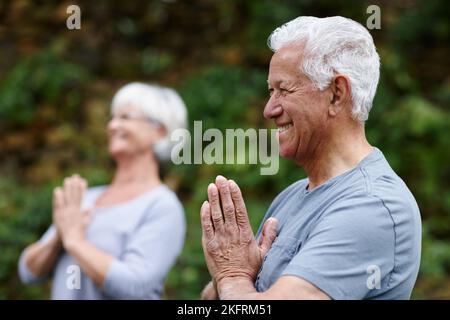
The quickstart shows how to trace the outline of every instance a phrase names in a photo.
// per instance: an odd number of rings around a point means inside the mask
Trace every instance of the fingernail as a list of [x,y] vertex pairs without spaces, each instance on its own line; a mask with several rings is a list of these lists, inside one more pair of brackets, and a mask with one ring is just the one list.
[[219,174],[216,178],[216,183],[221,184],[219,185],[223,186],[225,185],[227,180],[224,176],[220,175]]
[[216,185],[214,183],[210,183],[208,186],[208,190],[210,190],[213,194],[216,190]]
[[228,180],[228,184],[231,189],[234,190],[235,190],[235,189],[237,185],[234,181],[235,180],[230,180],[232,179]]

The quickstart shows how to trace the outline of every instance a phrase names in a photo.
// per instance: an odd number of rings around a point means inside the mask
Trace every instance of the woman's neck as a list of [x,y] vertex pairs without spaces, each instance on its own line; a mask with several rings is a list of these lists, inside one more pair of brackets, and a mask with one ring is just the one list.
[[132,187],[137,187],[150,188],[158,185],[162,183],[159,176],[159,166],[154,154],[150,152],[129,156],[125,156],[116,158],[116,171],[111,186],[118,186],[123,187],[127,186]]

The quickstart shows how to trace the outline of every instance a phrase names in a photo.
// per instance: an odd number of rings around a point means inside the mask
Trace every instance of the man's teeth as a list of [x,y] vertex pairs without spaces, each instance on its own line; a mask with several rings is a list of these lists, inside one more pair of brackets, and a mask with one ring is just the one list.
[[285,131],[292,127],[294,125],[292,124],[288,124],[280,127],[278,127],[278,130],[280,133]]

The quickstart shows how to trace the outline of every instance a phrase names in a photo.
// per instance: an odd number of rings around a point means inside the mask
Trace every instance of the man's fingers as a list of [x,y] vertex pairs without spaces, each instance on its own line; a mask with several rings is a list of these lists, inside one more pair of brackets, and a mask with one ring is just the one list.
[[227,179],[224,177],[219,175],[216,179],[216,185],[218,188],[220,195],[221,206],[223,211],[223,216],[226,224],[231,225],[236,225],[235,210],[234,205],[231,197],[231,193],[229,188]]
[[209,204],[208,201],[205,201],[202,206],[200,212],[201,218],[201,222],[203,234],[204,238],[208,240],[212,239],[214,236],[214,229],[211,218],[211,209]]
[[272,245],[272,244],[277,236],[278,220],[275,218],[270,217],[272,218],[267,219],[263,227],[259,246],[261,250],[262,256],[265,256],[266,254],[270,249]]
[[223,229],[223,224],[224,224],[221,207],[220,206],[220,202],[218,190],[215,184],[211,183],[208,187],[207,191],[208,193],[209,206],[210,206],[212,220],[215,232],[221,232]]
[[235,213],[237,223],[240,229],[241,228],[248,228],[250,225],[244,201],[240,190],[237,184],[232,180],[228,180],[228,182],[229,188],[231,192],[231,196],[233,201],[236,213],[236,215]]

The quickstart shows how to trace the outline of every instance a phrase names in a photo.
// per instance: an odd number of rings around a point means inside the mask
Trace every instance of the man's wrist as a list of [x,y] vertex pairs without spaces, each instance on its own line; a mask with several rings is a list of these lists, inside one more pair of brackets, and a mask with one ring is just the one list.
[[220,299],[223,300],[249,299],[252,299],[248,295],[256,293],[256,289],[255,289],[253,280],[248,277],[239,276],[235,277],[226,277],[216,282],[217,290]]

